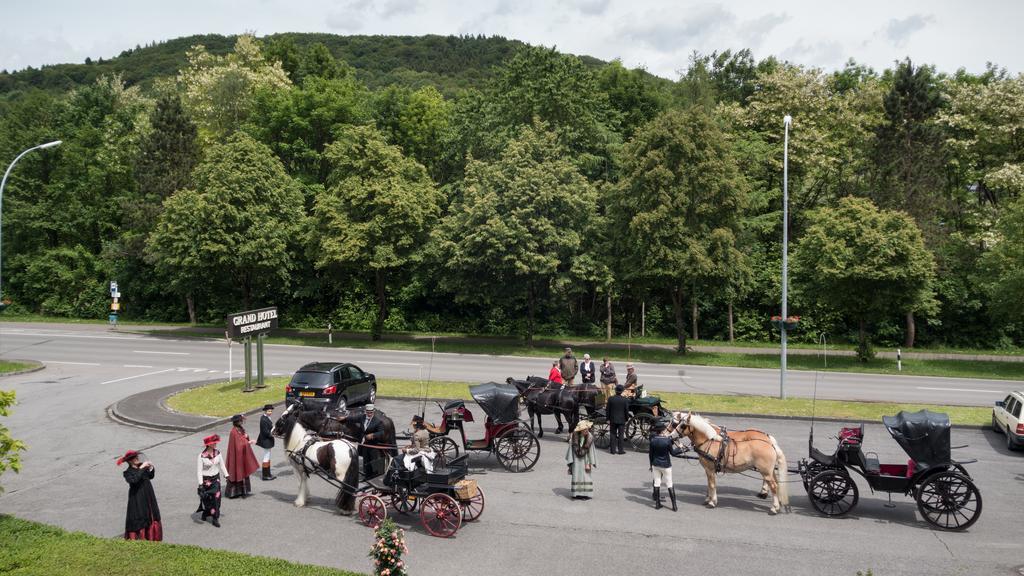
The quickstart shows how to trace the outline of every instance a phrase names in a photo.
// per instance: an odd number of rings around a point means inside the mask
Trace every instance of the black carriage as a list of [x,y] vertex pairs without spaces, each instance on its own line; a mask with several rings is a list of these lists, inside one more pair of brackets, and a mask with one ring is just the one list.
[[910,458],[905,464],[880,464],[876,454],[863,451],[864,426],[842,428],[837,438],[837,448],[831,455],[820,452],[813,445],[813,430],[809,440],[809,458],[799,460],[798,471],[812,505],[818,512],[831,517],[843,516],[858,504],[859,491],[850,470],[864,478],[872,491],[903,494],[914,498],[921,514],[932,525],[945,530],[964,530],[980,518],[982,507],[981,494],[963,465],[974,461],[955,461],[951,459],[950,422],[947,415],[923,410],[913,413],[901,411],[895,416],[883,416],[883,425]]
[[[477,451],[493,453],[501,465],[510,472],[525,472],[533,468],[540,456],[540,444],[535,434],[519,419],[520,409],[520,394],[515,386],[508,384],[491,383],[470,386],[470,393],[486,415],[484,439],[467,439],[464,423],[474,421],[473,414],[462,400],[451,401],[443,405],[437,403],[442,413],[442,419],[439,425],[427,424],[426,428],[430,434],[430,445],[437,455],[435,461],[443,463],[466,455],[462,452]],[[453,429],[457,429],[461,437],[461,447],[448,435]]]
[[435,467],[430,473],[419,465],[410,472],[402,463],[400,458],[393,459],[386,473],[368,480],[361,486],[357,509],[360,520],[368,526],[376,528],[387,516],[389,503],[397,512],[406,514],[418,512],[423,526],[431,535],[446,538],[455,534],[464,523],[476,520],[483,512],[485,500],[483,490],[472,480],[466,480],[468,466],[466,454]]
[[[637,452],[648,452],[651,434],[654,424],[666,415],[667,409],[663,406],[658,396],[643,396],[643,386],[638,386],[634,397],[630,398],[629,415],[623,431],[624,440],[632,446]],[[592,419],[593,423],[592,432],[595,439],[595,446],[601,449],[607,449],[611,444],[610,429],[604,408],[596,412]]]

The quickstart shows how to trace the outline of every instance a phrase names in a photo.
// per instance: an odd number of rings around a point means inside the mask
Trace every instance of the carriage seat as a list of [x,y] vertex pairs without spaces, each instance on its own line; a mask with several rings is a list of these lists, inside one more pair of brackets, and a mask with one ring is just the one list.
[[429,422],[424,422],[424,426],[427,431],[431,433],[438,434],[445,434],[441,427]]

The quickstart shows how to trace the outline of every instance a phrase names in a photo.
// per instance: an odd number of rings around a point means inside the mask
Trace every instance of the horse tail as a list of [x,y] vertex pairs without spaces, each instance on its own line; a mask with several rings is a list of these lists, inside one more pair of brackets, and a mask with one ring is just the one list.
[[340,441],[331,442],[335,451],[342,449],[347,449],[348,453],[348,466],[342,479],[342,484],[336,496],[335,501],[336,506],[340,509],[341,513],[347,515],[352,514],[355,510],[356,491],[359,483],[359,460],[356,449],[348,444]]
[[774,471],[774,475],[778,488],[778,494],[781,504],[787,508],[789,505],[788,484],[786,476],[788,473],[788,467],[785,455],[776,440],[774,436],[769,435],[772,445],[776,452],[776,466]]

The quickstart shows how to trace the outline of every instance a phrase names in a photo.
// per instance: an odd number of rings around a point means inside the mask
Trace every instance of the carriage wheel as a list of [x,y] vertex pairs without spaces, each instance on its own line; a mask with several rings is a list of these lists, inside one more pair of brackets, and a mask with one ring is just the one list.
[[368,494],[361,498],[358,505],[358,514],[361,521],[367,526],[373,528],[377,528],[384,520],[387,516],[387,509],[383,500],[378,496],[374,494]]
[[493,450],[498,460],[506,470],[517,473],[531,470],[539,459],[540,451],[540,445],[536,436],[529,430],[519,427],[508,431],[494,440]]
[[434,450],[435,454],[434,467],[444,467],[459,455],[459,449],[456,443],[448,436],[438,436],[429,440],[429,446]]
[[[657,419],[652,414],[644,413],[637,413],[626,423],[626,433],[629,437],[629,442],[637,452],[648,452],[649,450],[651,433],[653,426]],[[629,433],[632,426],[632,434]]]
[[483,490],[478,485],[476,494],[469,499],[460,501],[462,509],[462,522],[470,522],[476,520],[483,512],[485,504],[485,500]]
[[408,488],[404,486],[395,490],[390,496],[390,504],[398,512],[405,514],[415,511],[418,503],[418,498],[414,495],[410,495]]
[[855,482],[845,471],[826,470],[817,474],[810,480],[807,492],[813,507],[819,512],[830,517],[842,516],[855,507],[859,499],[859,491]]
[[458,503],[448,495],[441,493],[434,493],[424,499],[420,506],[420,515],[423,526],[431,535],[446,538],[455,534],[461,525],[463,512]]
[[805,491],[810,492],[810,481],[819,473],[825,469],[824,465],[814,460],[806,460],[801,476],[802,483]]
[[591,432],[594,438],[594,446],[600,449],[607,449],[610,445],[611,441],[609,424],[605,418],[593,420],[593,425],[591,429]]
[[980,492],[968,476],[952,471],[946,471],[933,474],[925,479],[916,491],[916,498],[919,510],[926,521],[941,529],[948,530],[962,530],[971,526],[980,516],[982,509],[982,500]]

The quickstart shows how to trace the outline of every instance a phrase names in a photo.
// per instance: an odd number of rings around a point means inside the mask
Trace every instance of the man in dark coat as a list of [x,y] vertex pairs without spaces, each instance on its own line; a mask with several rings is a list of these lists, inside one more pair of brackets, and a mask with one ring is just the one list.
[[664,422],[659,422],[653,427],[649,453],[650,470],[653,477],[653,492],[652,496],[655,504],[655,509],[662,508],[660,496],[660,487],[664,483],[668,491],[673,511],[677,511],[676,497],[673,486],[671,456],[682,456],[682,452],[675,444],[667,432]]
[[272,404],[266,404],[263,408],[263,414],[260,419],[260,431],[256,443],[256,445],[263,449],[261,468],[261,479],[265,481],[273,480],[276,478],[271,471],[271,449],[275,446],[275,441],[272,433],[273,427],[273,422],[271,418],[274,408]]
[[117,466],[128,462],[128,467],[123,473],[124,479],[130,485],[124,536],[125,539],[158,541],[162,541],[162,528],[159,509],[151,482],[155,475],[155,469],[149,461],[140,461],[141,452],[130,450],[117,460]]
[[364,446],[378,444],[385,440],[385,426],[383,421],[376,416],[374,404],[365,404],[363,417],[355,420],[358,427],[360,441],[359,456],[362,460],[364,478],[370,478],[378,475],[384,470],[377,470],[375,466],[376,462],[381,459],[383,453],[381,449]]
[[574,379],[578,371],[578,362],[570,347],[566,347],[564,355],[559,360],[559,368],[563,381],[566,386],[572,386],[574,383]]
[[615,386],[615,395],[608,399],[606,410],[610,431],[611,438],[610,453],[615,454],[625,454],[623,447],[623,443],[624,427],[629,415],[628,412],[630,401],[622,395],[624,388],[621,384]]

